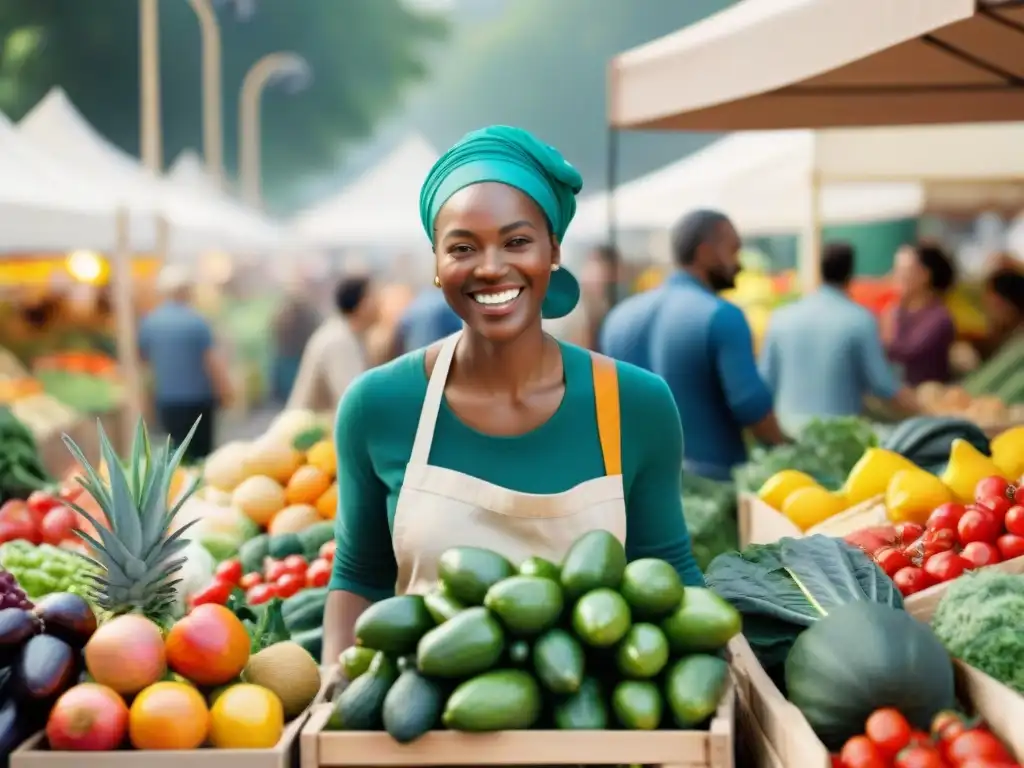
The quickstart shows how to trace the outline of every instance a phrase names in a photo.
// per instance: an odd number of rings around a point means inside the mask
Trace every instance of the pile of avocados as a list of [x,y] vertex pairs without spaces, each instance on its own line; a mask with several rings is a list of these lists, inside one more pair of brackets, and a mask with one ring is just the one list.
[[493,550],[457,546],[441,555],[437,588],[426,595],[397,596],[374,604],[355,623],[356,644],[342,653],[339,664],[349,684],[336,695],[327,730],[384,731],[404,745],[437,728],[471,732],[531,729],[689,729],[701,727],[715,713],[729,673],[720,651],[742,627],[738,611],[708,589],[684,587],[675,569],[664,560],[644,559],[628,563],[621,543],[610,533],[596,529],[575,541],[560,566],[534,556],[517,567]]

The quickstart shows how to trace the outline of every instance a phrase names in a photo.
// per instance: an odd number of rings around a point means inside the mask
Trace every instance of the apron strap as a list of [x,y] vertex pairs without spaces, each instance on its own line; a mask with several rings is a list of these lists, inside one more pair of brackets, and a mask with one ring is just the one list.
[[619,395],[616,363],[613,359],[591,352],[598,432],[607,477],[622,475],[621,450],[621,428]]
[[461,335],[461,330],[444,339],[429,380],[410,457],[409,464],[427,465],[434,435],[437,418],[443,397],[444,390],[456,346]]

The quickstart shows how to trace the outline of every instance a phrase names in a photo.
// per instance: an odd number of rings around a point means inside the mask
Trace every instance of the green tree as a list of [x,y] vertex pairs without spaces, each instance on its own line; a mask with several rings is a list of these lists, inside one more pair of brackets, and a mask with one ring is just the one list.
[[[263,171],[270,192],[305,173],[333,165],[345,140],[367,137],[378,120],[395,106],[405,86],[424,76],[423,48],[445,31],[440,18],[410,9],[402,0],[256,0],[254,14],[242,21],[228,4],[219,6],[223,46],[225,159],[230,169],[236,167],[238,94],[244,74],[253,63],[268,52],[294,50],[308,61],[314,74],[309,89],[295,96],[271,87],[263,96]],[[53,86],[61,85],[90,122],[116,144],[137,155],[139,144],[138,0],[4,0],[0,5],[0,109],[16,121]],[[186,0],[161,0],[161,74],[165,162],[184,149],[201,146],[201,52],[199,24]]]

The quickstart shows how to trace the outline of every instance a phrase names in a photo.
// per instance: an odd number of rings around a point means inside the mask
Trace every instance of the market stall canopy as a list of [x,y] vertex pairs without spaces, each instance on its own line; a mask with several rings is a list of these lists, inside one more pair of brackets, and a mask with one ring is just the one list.
[[425,238],[418,214],[420,185],[440,155],[420,136],[414,135],[409,137],[379,163],[336,196],[321,203],[298,215],[294,221],[295,232],[303,240],[325,247],[351,247],[381,245],[406,245],[423,243]]
[[47,154],[78,175],[85,175],[103,185],[105,191],[134,216],[150,217],[157,215],[165,218],[171,230],[169,244],[171,252],[193,254],[209,249],[230,247],[230,240],[223,236],[223,224],[216,219],[216,213],[208,212],[192,200],[192,195],[144,168],[137,159],[117,148],[100,135],[76,109],[62,89],[54,87],[18,124],[19,133],[40,151]]
[[621,129],[732,130],[950,123],[960,121],[1024,121],[1024,4],[1017,0],[744,0],[702,21],[617,56],[609,67],[609,123]]
[[[619,187],[614,194],[615,224],[623,230],[665,229],[694,208],[713,207],[728,213],[745,234],[792,233],[805,228],[812,214],[814,189],[821,188],[819,219],[824,224],[856,223],[914,216],[927,212],[958,214],[991,210],[1014,213],[1024,207],[1024,122],[915,127],[744,132],[730,135],[675,163]],[[574,237],[601,237],[607,230],[608,193],[600,193],[581,200],[571,231]]]
[[194,203],[206,210],[209,215],[216,216],[223,228],[223,236],[229,238],[234,247],[249,251],[267,251],[282,247],[286,239],[283,230],[259,212],[234,199],[217,185],[206,172],[199,157],[194,151],[188,150],[182,152],[171,166],[167,175],[168,179],[191,196]]
[[[37,255],[75,250],[106,250],[116,245],[116,203],[100,186],[72,173],[23,138],[7,118],[0,113],[0,252],[16,252],[22,255]],[[152,246],[153,231],[150,226],[148,233],[138,232],[140,239],[147,237]]]

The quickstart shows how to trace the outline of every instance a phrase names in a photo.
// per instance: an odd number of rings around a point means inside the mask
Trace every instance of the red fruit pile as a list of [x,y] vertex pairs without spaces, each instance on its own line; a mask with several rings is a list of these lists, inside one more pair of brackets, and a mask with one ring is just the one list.
[[0,506],[0,543],[17,540],[25,540],[37,545],[43,543],[56,546],[72,542],[77,548],[79,540],[73,532],[78,526],[78,516],[74,511],[63,505],[62,501],[75,501],[83,492],[81,487],[69,485],[51,493],[46,491],[34,491],[27,500],[11,499]]
[[968,720],[958,713],[946,711],[938,713],[932,723],[930,733],[915,731],[899,711],[889,708],[876,710],[866,721],[864,735],[855,736],[848,740],[839,755],[832,758],[834,768],[1020,768],[1002,742],[981,723]]
[[1024,487],[1013,486],[1000,476],[984,478],[977,484],[974,504],[946,503],[933,510],[923,527],[913,523],[903,523],[895,529],[899,535],[892,543],[869,552],[878,564],[893,580],[904,596],[912,595],[936,584],[954,579],[969,570],[1024,556]]

